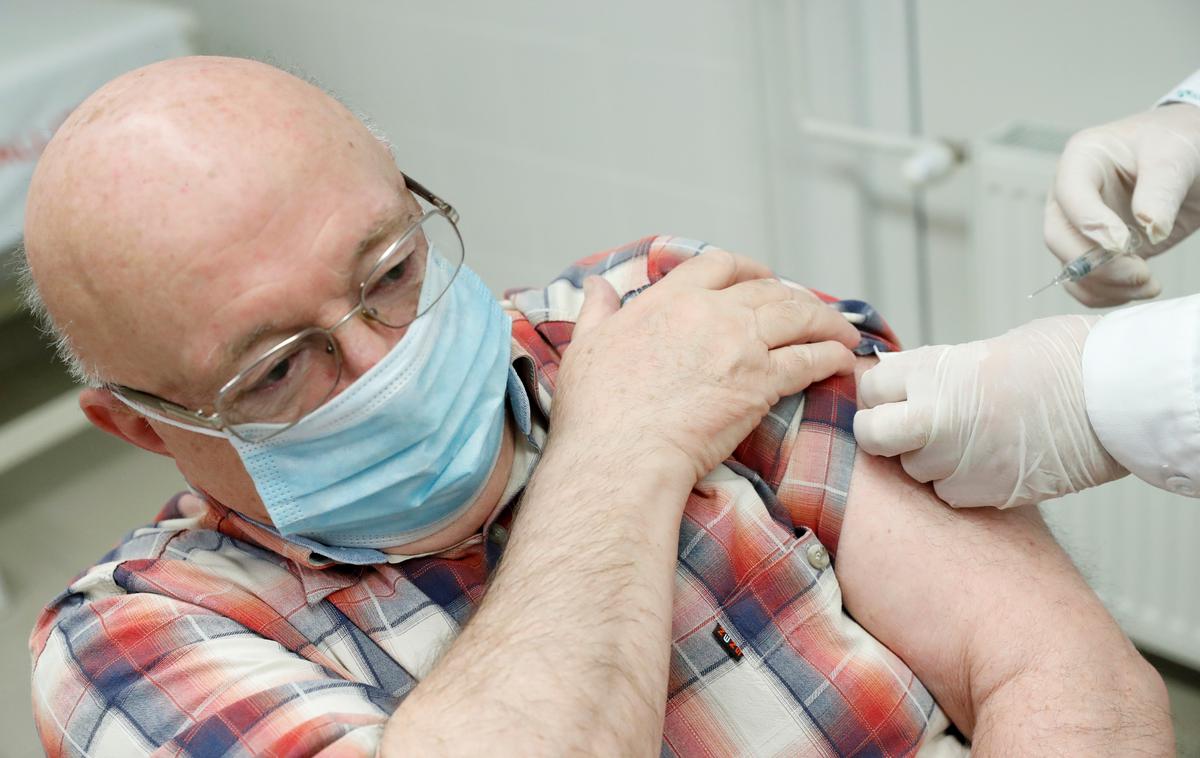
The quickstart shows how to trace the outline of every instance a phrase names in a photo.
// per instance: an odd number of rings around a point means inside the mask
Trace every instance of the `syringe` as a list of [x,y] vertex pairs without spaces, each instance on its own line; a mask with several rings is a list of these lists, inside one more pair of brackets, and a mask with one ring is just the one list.
[[1093,248],[1066,264],[1062,269],[1050,282],[1031,293],[1028,297],[1032,298],[1037,294],[1056,285],[1069,281],[1074,282],[1078,281],[1100,267],[1120,256],[1134,253],[1142,246],[1142,236],[1135,228],[1129,227],[1130,237],[1129,249],[1122,251],[1112,251],[1099,246]]

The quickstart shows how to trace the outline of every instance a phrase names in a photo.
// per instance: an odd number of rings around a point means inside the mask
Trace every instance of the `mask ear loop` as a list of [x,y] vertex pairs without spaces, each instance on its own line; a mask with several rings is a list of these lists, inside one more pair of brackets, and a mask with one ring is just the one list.
[[153,410],[126,398],[117,392],[110,392],[118,400],[136,412],[141,415],[154,420],[180,429],[216,438],[229,439],[233,436],[224,430],[207,429],[202,427],[189,425],[167,417]]

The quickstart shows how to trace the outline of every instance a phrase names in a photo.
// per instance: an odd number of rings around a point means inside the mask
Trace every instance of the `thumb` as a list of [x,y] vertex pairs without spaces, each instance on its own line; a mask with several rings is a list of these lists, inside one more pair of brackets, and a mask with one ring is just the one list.
[[572,336],[573,341],[595,329],[597,325],[617,311],[620,307],[620,300],[615,290],[610,283],[598,276],[589,276],[583,281],[584,301],[577,317]]
[[1146,231],[1147,237],[1152,245],[1158,245],[1170,236],[1178,212],[1186,196],[1197,179],[1195,161],[1178,160],[1179,136],[1170,131],[1162,139],[1145,147],[1143,156],[1139,156],[1136,183],[1132,198],[1131,211]]

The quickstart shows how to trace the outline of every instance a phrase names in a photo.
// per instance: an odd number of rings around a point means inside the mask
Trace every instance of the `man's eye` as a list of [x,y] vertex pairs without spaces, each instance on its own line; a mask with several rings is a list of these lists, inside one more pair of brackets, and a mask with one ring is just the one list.
[[395,282],[403,279],[407,266],[407,259],[388,269],[380,279],[384,282]]
[[264,388],[282,381],[286,378],[291,368],[292,361],[292,357],[288,357],[274,364],[268,372],[264,376],[258,384],[260,388]]

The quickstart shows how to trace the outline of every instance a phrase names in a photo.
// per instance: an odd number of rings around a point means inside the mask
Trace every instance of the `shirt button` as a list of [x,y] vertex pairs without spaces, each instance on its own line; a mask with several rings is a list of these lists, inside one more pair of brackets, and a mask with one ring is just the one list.
[[807,558],[811,566],[819,570],[825,569],[830,563],[830,556],[826,548],[817,542],[808,546],[807,551]]
[[502,547],[506,544],[509,536],[508,531],[498,523],[494,523],[489,529],[488,534],[488,539],[495,544]]
[[1197,490],[1190,478],[1180,475],[1168,477],[1165,483],[1168,490],[1176,494],[1184,496],[1197,496]]

